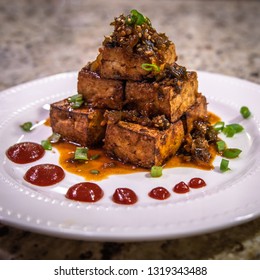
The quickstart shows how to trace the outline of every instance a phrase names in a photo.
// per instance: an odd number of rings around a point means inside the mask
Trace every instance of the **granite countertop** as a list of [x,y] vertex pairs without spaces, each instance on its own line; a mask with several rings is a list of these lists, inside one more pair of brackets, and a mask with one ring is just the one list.
[[[176,46],[179,64],[191,69],[220,73],[248,80],[256,83],[260,83],[260,17],[260,1],[208,1],[204,0],[176,1],[165,0],[157,1],[124,1],[114,0],[110,1],[54,0],[48,1],[20,0],[13,1],[1,0],[0,5],[1,40],[0,45],[1,69],[0,90],[34,79],[62,72],[77,71],[89,61],[95,59],[99,46],[103,40],[103,36],[109,34],[112,30],[109,24],[114,17],[122,13],[128,13],[132,8],[136,8],[152,19],[153,25],[158,31],[166,33]],[[245,224],[213,233],[179,239],[150,242],[132,243],[91,242],[62,239],[29,232],[0,224],[0,259],[260,259],[260,218]]]

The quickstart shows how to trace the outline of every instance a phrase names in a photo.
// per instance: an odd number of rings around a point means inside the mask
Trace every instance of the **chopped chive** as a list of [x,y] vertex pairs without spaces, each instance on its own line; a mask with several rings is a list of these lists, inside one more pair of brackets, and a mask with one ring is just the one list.
[[213,128],[217,131],[222,131],[224,129],[225,123],[221,121],[216,123],[213,125]]
[[232,159],[238,157],[239,155],[242,151],[242,150],[235,148],[228,148],[230,149],[225,149],[223,153],[223,155],[224,157]]
[[82,94],[78,94],[74,95],[68,98],[68,100],[72,108],[75,109],[79,108],[84,103],[83,96]]
[[217,146],[218,153],[219,152],[221,152],[225,150],[226,148],[226,143],[222,140],[216,142]]
[[41,146],[45,149],[43,150],[52,150],[52,146],[49,140],[42,140],[41,142]]
[[220,164],[220,171],[225,172],[231,169],[228,167],[229,165],[229,160],[225,159],[222,159],[221,163]]
[[61,137],[61,135],[57,133],[54,132],[48,139],[50,142],[50,143],[55,144],[53,143],[58,143]]
[[82,100],[80,101],[78,101],[71,104],[71,107],[74,109],[80,108],[84,101]]
[[223,133],[228,137],[233,137],[235,134],[240,132],[244,130],[243,126],[242,126],[239,124],[228,124],[230,125],[226,125],[223,130]]
[[152,166],[150,173],[151,177],[161,177],[162,175],[162,170],[163,170],[162,166]]
[[135,19],[135,23],[136,25],[140,25],[144,23],[145,21],[145,17],[140,13],[136,10],[131,10],[132,19],[133,18]]
[[126,23],[129,25],[135,25],[133,24],[139,25],[143,25],[141,24],[145,23],[149,25],[151,25],[151,23],[149,19],[137,11],[137,10],[134,9],[130,11],[130,15],[127,18]]
[[100,156],[100,154],[94,154],[96,155],[92,155],[90,158],[90,160],[94,160],[99,158]]
[[233,137],[236,133],[235,129],[231,126],[226,126],[225,128],[224,126],[223,133],[228,137]]
[[20,126],[23,130],[27,132],[31,131],[32,126],[33,126],[32,122],[26,122],[21,125]]
[[244,128],[239,124],[233,123],[235,124],[230,124],[225,127],[231,127],[236,131],[234,132],[238,133],[244,130]]
[[151,71],[160,72],[160,67],[155,64],[154,64],[145,63],[141,65],[142,69],[146,70],[147,71]]
[[99,170],[93,169],[89,171],[91,172],[89,173],[96,175],[97,175],[101,172]]
[[77,147],[75,151],[74,158],[76,160],[88,160],[88,148],[81,147]]
[[243,117],[243,118],[247,119],[251,114],[251,113],[248,107],[244,106],[242,106],[240,110],[240,112]]
[[82,94],[76,94],[72,96],[71,96],[68,98],[69,102],[75,102],[82,99]]

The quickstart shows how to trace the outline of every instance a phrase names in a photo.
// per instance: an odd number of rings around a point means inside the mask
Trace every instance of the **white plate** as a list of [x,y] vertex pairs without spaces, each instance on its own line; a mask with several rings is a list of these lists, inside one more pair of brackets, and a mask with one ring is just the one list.
[[[209,103],[209,110],[217,114],[227,123],[240,123],[246,129],[232,138],[226,139],[229,147],[237,147],[243,151],[238,159],[230,160],[231,171],[221,174],[218,167],[221,159],[217,158],[213,164],[217,167],[212,171],[205,171],[197,169],[185,168],[165,169],[162,178],[149,178],[145,172],[128,175],[117,175],[98,182],[105,194],[103,199],[94,204],[82,203],[68,200],[63,196],[70,185],[85,180],[81,177],[67,173],[65,180],[55,186],[44,188],[34,187],[26,183],[23,179],[24,172],[33,164],[17,165],[6,159],[5,150],[14,143],[28,140],[38,142],[48,137],[51,133],[51,129],[40,122],[48,117],[48,104],[76,93],[77,73],[65,73],[30,82],[4,91],[0,95],[1,99],[0,108],[0,135],[1,139],[0,154],[0,216],[3,223],[40,233],[75,239],[111,241],[150,240],[174,238],[209,232],[248,221],[259,216],[260,212],[260,112],[259,108],[260,100],[260,86],[246,81],[211,73],[199,72],[199,83],[200,91],[206,96]],[[137,193],[139,200],[137,204],[131,206],[117,205],[111,201],[111,196],[116,187],[129,187]],[[196,189],[187,194],[179,195],[172,192],[172,186],[181,181],[188,181],[193,177],[202,177],[207,183],[206,188]],[[157,201],[148,197],[148,192],[153,188],[160,185],[167,188],[172,194],[167,201]],[[23,134],[18,125],[26,121],[39,122],[38,127],[32,132]],[[58,164],[58,153],[47,152],[45,156],[38,163],[49,162]],[[248,106],[254,115],[245,121],[240,115],[239,110],[242,105]]]

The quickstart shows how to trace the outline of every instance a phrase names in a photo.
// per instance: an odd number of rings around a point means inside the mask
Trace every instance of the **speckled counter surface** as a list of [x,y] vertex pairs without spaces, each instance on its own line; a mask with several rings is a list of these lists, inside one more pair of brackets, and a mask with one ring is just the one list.
[[[104,35],[109,34],[112,30],[109,24],[113,18],[121,13],[128,13],[132,8],[136,8],[152,19],[153,25],[159,32],[165,32],[176,45],[179,63],[191,69],[220,73],[245,79],[256,83],[260,83],[260,1],[208,1],[204,0],[176,1],[165,0],[155,1],[106,1],[60,0],[54,1],[18,0],[14,1],[0,0],[0,65],[1,69],[0,90],[28,81],[38,78],[62,72],[77,71],[87,62],[95,58]],[[260,259],[260,218],[245,224],[213,233],[181,239],[138,243],[110,243],[77,241],[56,238],[28,232],[0,224],[0,259]]]

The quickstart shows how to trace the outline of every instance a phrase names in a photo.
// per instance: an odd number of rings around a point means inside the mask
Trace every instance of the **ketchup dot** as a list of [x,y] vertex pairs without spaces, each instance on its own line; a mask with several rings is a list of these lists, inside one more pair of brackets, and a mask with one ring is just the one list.
[[89,182],[84,182],[76,184],[69,188],[65,196],[67,198],[73,200],[84,202],[95,202],[99,200],[103,197],[104,194],[103,191],[97,184]]
[[150,194],[148,194],[151,198],[160,200],[164,200],[170,197],[170,194],[168,190],[163,187],[157,187],[153,189],[148,193]]
[[25,174],[24,179],[28,182],[35,185],[40,186],[49,186],[57,183],[64,179],[65,175],[65,174],[62,168],[56,165],[52,164],[42,164],[31,167]]
[[180,182],[174,186],[173,191],[176,193],[181,194],[186,193],[190,191],[189,188],[189,186],[185,183],[182,181]]
[[112,199],[115,203],[128,205],[133,204],[137,202],[137,196],[134,191],[128,188],[117,188],[114,193],[112,197]]
[[7,151],[6,152],[7,157],[12,161],[15,163],[22,164],[30,163],[35,161],[43,157],[45,153],[44,149],[40,144],[31,142],[22,142],[20,143],[14,144],[13,146],[9,147]]
[[200,188],[206,186],[206,184],[204,180],[200,178],[192,178],[189,182],[189,184],[188,184],[190,188]]

